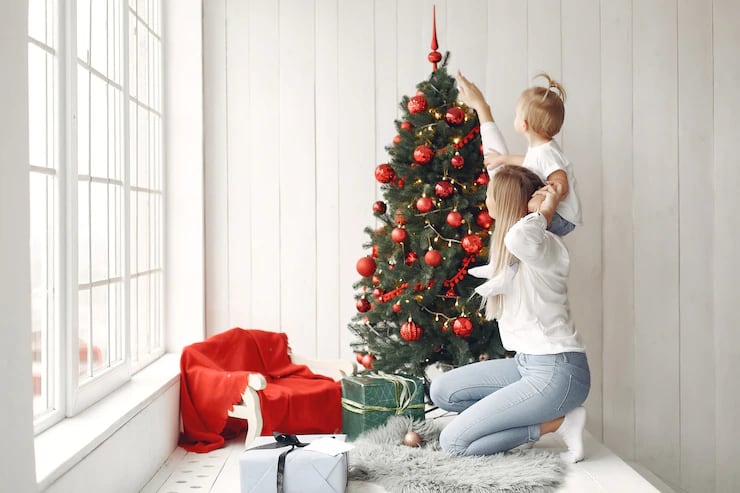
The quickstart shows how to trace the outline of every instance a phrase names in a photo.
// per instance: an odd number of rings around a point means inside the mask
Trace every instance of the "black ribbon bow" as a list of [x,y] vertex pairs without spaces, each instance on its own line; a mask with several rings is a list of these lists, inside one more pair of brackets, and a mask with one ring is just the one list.
[[284,493],[284,473],[286,456],[297,447],[304,447],[308,445],[307,443],[302,443],[296,435],[288,434],[277,432],[273,432],[273,436],[276,442],[252,448],[255,449],[270,449],[286,447],[290,446],[291,448],[281,453],[278,459],[277,475],[276,479],[277,483],[277,493]]

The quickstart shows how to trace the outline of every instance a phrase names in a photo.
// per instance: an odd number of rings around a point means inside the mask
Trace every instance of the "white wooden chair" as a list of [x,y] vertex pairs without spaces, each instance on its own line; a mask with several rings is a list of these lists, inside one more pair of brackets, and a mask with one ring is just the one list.
[[[228,416],[247,420],[248,424],[245,442],[245,448],[262,432],[263,422],[258,393],[268,385],[264,376],[257,373],[249,374],[247,387],[243,393],[241,402],[233,406],[233,410],[228,412]],[[346,376],[355,374],[356,363],[342,360],[315,360],[303,357],[299,355],[291,354],[291,361],[295,364],[308,366],[314,373],[327,376],[337,381]]]

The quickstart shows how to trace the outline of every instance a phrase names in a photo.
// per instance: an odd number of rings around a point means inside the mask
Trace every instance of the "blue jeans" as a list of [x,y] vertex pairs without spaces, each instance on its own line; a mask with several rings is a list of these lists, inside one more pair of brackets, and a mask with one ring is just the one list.
[[534,442],[540,438],[540,424],[562,416],[580,405],[585,401],[590,389],[590,374],[586,353],[569,352],[549,355],[535,355],[517,354],[514,358],[492,360],[466,365],[440,375],[431,382],[430,395],[435,404],[445,410],[460,413],[441,432],[440,445],[447,452],[464,455],[487,455],[511,449],[526,442]]
[[567,235],[575,229],[575,225],[562,217],[559,213],[555,212],[547,229],[554,234],[561,237]]

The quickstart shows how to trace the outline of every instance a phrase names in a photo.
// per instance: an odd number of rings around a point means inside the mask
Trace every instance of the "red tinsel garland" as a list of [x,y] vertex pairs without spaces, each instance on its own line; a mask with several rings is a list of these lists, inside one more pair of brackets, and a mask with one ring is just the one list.
[[442,285],[449,288],[445,294],[445,296],[450,297],[457,297],[454,288],[464,277],[467,273],[467,267],[476,259],[475,254],[467,257],[463,260],[461,268],[458,271],[452,278],[444,281]]
[[[453,148],[457,150],[461,149],[463,147],[469,143],[475,136],[475,134],[480,132],[480,126],[475,126],[465,137],[455,144],[453,144]],[[446,152],[448,146],[445,146],[437,151],[437,154],[440,154]]]

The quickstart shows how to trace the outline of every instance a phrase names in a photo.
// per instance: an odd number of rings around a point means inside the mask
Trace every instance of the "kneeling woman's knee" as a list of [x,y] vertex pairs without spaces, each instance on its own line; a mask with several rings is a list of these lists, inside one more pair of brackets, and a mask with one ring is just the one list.
[[445,428],[440,432],[439,441],[440,446],[445,452],[456,455],[466,455],[467,445],[464,445],[459,442],[459,437],[451,433],[451,428]]
[[446,406],[450,404],[450,400],[451,394],[450,392],[443,383],[441,378],[437,378],[431,382],[429,391],[430,397],[433,403],[439,407],[443,409],[447,409]]

